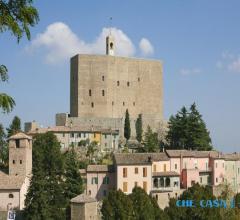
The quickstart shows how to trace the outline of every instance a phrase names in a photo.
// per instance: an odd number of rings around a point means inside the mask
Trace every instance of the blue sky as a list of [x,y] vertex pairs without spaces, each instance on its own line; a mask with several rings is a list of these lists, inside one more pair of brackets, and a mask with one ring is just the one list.
[[[69,56],[76,51],[83,52],[102,53],[101,41],[109,26],[109,17],[113,17],[112,26],[120,41],[126,39],[121,45],[120,55],[125,55],[139,57],[144,57],[162,60],[164,65],[164,113],[166,120],[171,114],[175,114],[183,105],[188,106],[195,101],[203,116],[211,135],[214,147],[220,150],[228,152],[240,150],[239,134],[240,128],[240,104],[239,99],[240,87],[240,30],[239,26],[240,16],[240,2],[231,0],[227,1],[215,0],[209,1],[205,0],[199,1],[182,0],[170,1],[137,0],[105,1],[60,1],[54,0],[48,1],[38,0],[34,5],[39,9],[40,21],[36,27],[31,28],[32,38],[30,42],[23,38],[19,44],[9,33],[0,34],[0,62],[8,66],[10,78],[9,83],[1,85],[1,90],[13,96],[17,104],[13,112],[7,115],[0,114],[0,122],[7,126],[11,121],[14,115],[18,115],[23,122],[35,120],[45,126],[54,124],[55,112],[69,112]],[[149,43],[140,50],[139,42],[144,38]]]

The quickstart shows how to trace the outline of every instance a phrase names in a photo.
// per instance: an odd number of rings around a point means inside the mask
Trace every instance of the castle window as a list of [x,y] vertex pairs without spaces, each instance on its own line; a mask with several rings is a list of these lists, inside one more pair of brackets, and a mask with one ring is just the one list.
[[120,84],[119,80],[118,82],[117,80],[117,86],[121,85]]
[[140,82],[140,77],[138,77],[138,82]]
[[114,102],[112,100],[112,105],[114,105]]
[[71,133],[71,138],[74,138],[74,133]]
[[15,164],[15,160],[13,160],[13,164]]
[[91,96],[92,95],[91,88],[89,91],[89,96]]
[[20,140],[18,138],[16,141],[16,148],[20,148]]
[[113,43],[111,41],[110,46],[110,48],[113,49]]
[[133,106],[135,106],[135,102],[133,102]]
[[14,198],[14,195],[13,194],[9,194],[9,198]]
[[22,160],[20,160],[20,164],[22,164]]
[[103,77],[102,75],[102,81],[106,80],[105,79],[104,75]]
[[93,109],[94,107],[94,103],[92,101],[91,106]]
[[102,90],[102,96],[105,96],[105,92],[106,91]]
[[130,82],[127,82],[127,86],[129,87],[130,86]]
[[123,106],[125,106],[125,102],[123,102]]

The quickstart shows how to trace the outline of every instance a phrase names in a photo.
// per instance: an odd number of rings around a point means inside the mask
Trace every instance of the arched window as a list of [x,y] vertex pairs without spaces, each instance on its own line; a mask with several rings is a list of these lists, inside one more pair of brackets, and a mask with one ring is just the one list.
[[117,80],[117,86],[121,85],[120,84],[119,80],[118,82]]
[[106,91],[102,90],[102,96],[105,96],[105,92]]
[[103,77],[102,75],[102,81],[106,80],[105,79],[104,75]]
[[94,107],[94,103],[92,101],[91,106],[93,109]]
[[14,196],[11,192],[11,194],[9,194],[9,198],[14,198]]
[[140,82],[140,77],[138,77],[138,82]]
[[158,188],[159,186],[158,182],[158,178],[154,178],[153,184],[155,188]]
[[162,176],[160,179],[160,187],[164,187],[164,178]]
[[89,96],[91,96],[92,95],[91,88],[89,91]]
[[170,187],[170,178],[168,176],[166,179],[166,187]]

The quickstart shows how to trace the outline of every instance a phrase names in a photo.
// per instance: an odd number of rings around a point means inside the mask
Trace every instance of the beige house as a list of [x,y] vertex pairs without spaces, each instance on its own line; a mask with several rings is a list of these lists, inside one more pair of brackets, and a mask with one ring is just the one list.
[[32,138],[23,133],[19,133],[14,135],[9,138],[9,172],[5,173],[0,171],[0,211],[6,211],[10,209],[22,210],[24,207],[24,203],[27,191],[30,184],[30,181],[32,169]]

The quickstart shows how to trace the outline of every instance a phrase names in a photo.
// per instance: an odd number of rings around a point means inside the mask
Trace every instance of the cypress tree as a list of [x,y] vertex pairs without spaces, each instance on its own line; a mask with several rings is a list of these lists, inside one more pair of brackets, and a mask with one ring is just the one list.
[[8,131],[7,137],[9,137],[15,134],[20,131],[21,131],[21,121],[19,117],[17,116],[15,116],[12,121],[12,122],[9,127],[8,129],[7,127],[7,133]]
[[136,122],[135,126],[136,130],[136,138],[139,143],[141,143],[142,139],[143,128],[142,127],[142,114],[139,114],[137,119]]
[[128,142],[129,138],[130,139],[131,134],[130,119],[129,113],[127,108],[125,115],[124,131],[124,136]]

